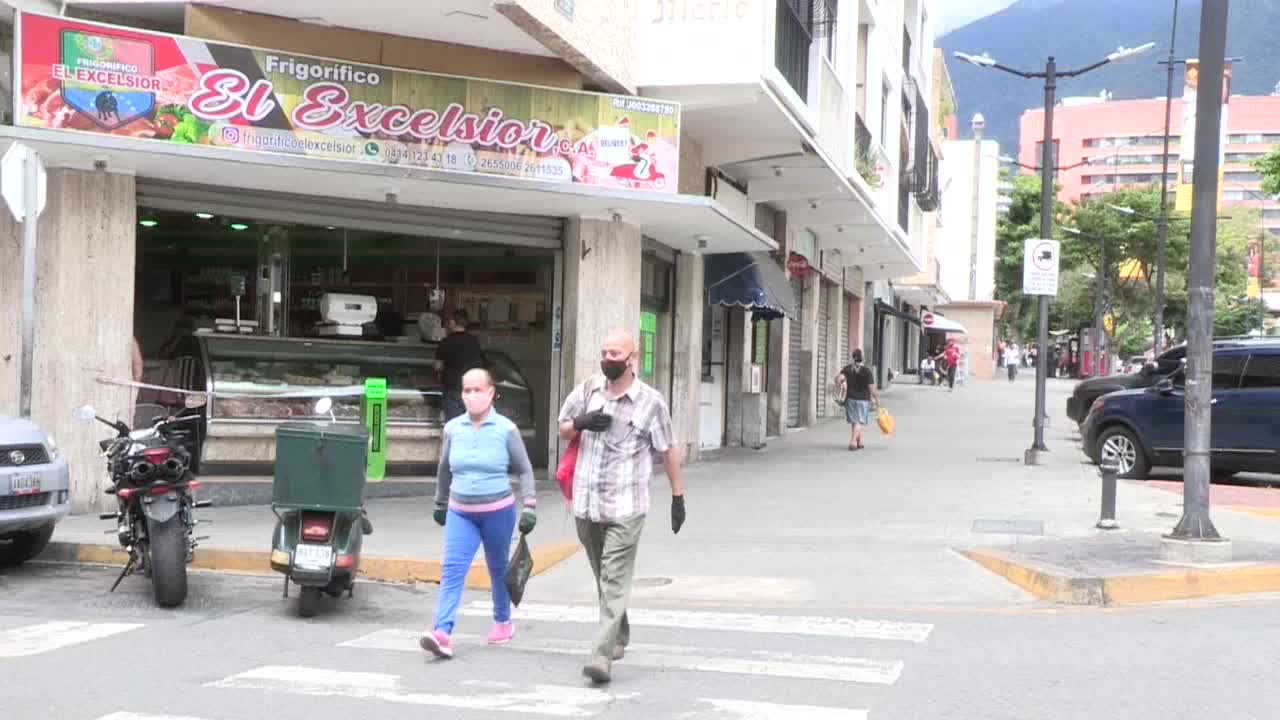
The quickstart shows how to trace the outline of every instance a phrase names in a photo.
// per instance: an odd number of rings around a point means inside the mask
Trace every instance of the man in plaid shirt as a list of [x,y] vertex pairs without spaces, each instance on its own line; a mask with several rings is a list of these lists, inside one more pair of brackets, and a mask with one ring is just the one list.
[[660,452],[672,492],[672,531],[678,533],[685,519],[679,449],[673,445],[672,418],[661,394],[636,376],[637,347],[634,337],[624,331],[613,331],[603,343],[601,372],[573,390],[559,413],[559,435],[568,441],[581,433],[573,483],[573,509],[579,535],[597,581],[600,621],[590,660],[582,670],[594,683],[610,682],[612,662],[623,657],[630,633],[626,615],[639,539],[649,506],[649,483],[652,473],[652,455]]

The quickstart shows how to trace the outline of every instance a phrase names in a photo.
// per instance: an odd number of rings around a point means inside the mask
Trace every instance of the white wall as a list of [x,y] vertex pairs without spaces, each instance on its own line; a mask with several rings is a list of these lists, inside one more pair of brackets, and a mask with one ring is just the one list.
[[969,292],[971,244],[973,228],[974,144],[972,140],[944,142],[940,181],[943,187],[942,224],[935,251],[941,265],[941,285],[953,301],[975,300],[988,301],[993,298],[994,287],[995,237],[998,218],[999,145],[995,140],[982,141],[981,164],[978,176],[980,191],[977,296],[971,298]]
[[766,6],[772,10],[772,0],[689,0],[674,3],[651,0],[636,4],[638,15],[633,74],[638,87],[648,87],[757,83],[768,59],[771,67],[771,40],[766,42]]

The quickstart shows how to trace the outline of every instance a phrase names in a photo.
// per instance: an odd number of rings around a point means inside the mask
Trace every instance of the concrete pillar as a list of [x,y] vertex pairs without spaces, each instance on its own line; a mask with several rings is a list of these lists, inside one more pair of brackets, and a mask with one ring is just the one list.
[[677,256],[675,273],[673,373],[671,410],[675,433],[682,450],[685,463],[697,462],[700,452],[700,393],[701,385],[704,312],[708,312],[704,288],[704,262],[701,256],[685,253]]
[[638,334],[640,323],[641,234],[638,226],[621,222],[570,217],[566,222],[564,247],[565,267],[562,335],[561,402],[573,389],[599,370],[601,344],[611,329],[622,328]]
[[816,393],[817,387],[817,353],[818,305],[820,296],[821,276],[816,270],[811,270],[805,280],[804,292],[805,296],[801,322],[803,326],[802,346],[805,356],[802,360],[801,371],[801,385],[802,393],[800,411],[800,425],[807,427],[815,425],[817,421]]
[[787,391],[786,387],[787,347],[786,326],[788,322],[785,318],[769,322],[769,347],[768,351],[769,363],[767,374],[769,384],[766,403],[766,435],[774,437],[782,436],[785,431]]
[[[97,444],[110,430],[73,421],[71,413],[76,405],[91,404],[108,419],[117,413],[131,422],[132,389],[101,383],[100,378],[131,381],[136,247],[136,190],[133,176],[62,169],[48,170],[47,206],[38,223],[33,419],[55,437],[70,467],[73,512],[85,512],[105,507],[106,470]],[[0,307],[15,310],[0,317],[0,414],[17,414],[20,353],[19,307],[22,271],[20,227],[5,210],[0,221]]]
[[748,317],[742,308],[732,307],[727,310],[727,323],[726,393],[727,411],[726,445],[730,447],[741,446],[743,435],[743,405],[745,391],[747,387],[750,357],[749,348],[750,326]]

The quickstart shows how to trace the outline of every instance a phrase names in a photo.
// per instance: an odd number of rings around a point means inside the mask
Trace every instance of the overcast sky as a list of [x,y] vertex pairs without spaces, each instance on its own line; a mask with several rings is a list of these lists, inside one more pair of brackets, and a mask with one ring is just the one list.
[[942,0],[934,4],[934,13],[938,21],[936,34],[940,36],[956,28],[1009,6],[1017,0]]

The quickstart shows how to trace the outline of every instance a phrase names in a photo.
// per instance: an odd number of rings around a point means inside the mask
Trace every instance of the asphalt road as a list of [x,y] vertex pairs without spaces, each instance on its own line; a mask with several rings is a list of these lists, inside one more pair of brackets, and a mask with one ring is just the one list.
[[482,644],[488,625],[485,595],[469,592],[455,660],[429,661],[416,646],[416,634],[429,619],[435,587],[362,585],[352,600],[330,601],[316,619],[301,621],[273,578],[193,573],[190,604],[174,612],[154,608],[141,578],[128,579],[114,595],[106,593],[114,574],[107,570],[35,564],[0,574],[0,670],[6,679],[4,718],[249,720],[268,716],[279,720],[435,716],[466,719],[506,717],[880,719],[1234,718],[1273,718],[1280,696],[1274,680],[1277,656],[1271,639],[1280,634],[1280,597],[1102,610],[1044,606],[865,608],[778,607],[737,612],[730,601],[717,610],[646,605],[635,612],[634,646],[607,689],[592,689],[579,674],[592,629],[587,605],[528,605],[518,613],[517,638],[505,649]]

